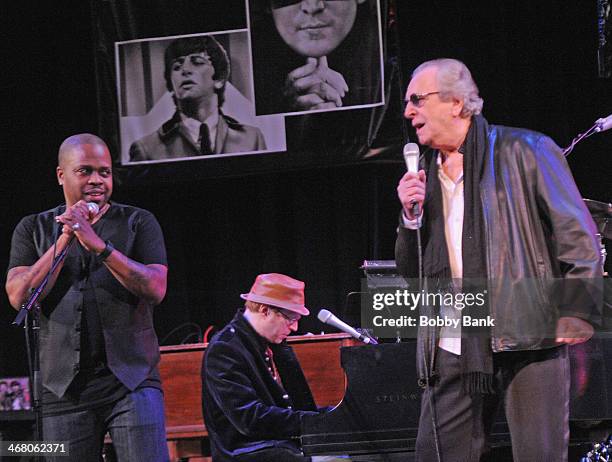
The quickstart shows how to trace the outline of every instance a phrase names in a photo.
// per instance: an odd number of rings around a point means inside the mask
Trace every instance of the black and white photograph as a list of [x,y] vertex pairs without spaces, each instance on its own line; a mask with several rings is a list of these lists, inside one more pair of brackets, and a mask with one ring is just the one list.
[[253,60],[256,109],[256,114],[297,114],[369,107],[385,104],[382,86],[384,81],[379,6],[378,0],[249,0],[251,44]]
[[284,119],[278,116],[255,117],[248,32],[244,31],[227,32],[170,37],[116,43],[117,82],[120,117],[121,158],[123,164],[211,158],[222,156],[284,151],[286,147]]

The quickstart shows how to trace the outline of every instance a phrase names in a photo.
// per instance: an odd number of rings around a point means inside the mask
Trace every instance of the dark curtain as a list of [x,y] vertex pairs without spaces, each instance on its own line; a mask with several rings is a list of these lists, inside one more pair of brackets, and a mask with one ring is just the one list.
[[[402,70],[386,88],[393,93],[390,106],[373,123],[367,112],[343,111],[365,119],[365,130],[357,130],[360,136],[376,133],[371,147],[381,147],[379,155],[360,163],[337,163],[332,157],[335,147],[313,140],[309,153],[320,161],[320,168],[307,167],[297,156],[277,154],[281,164],[262,173],[255,168],[242,170],[229,161],[214,179],[191,161],[171,175],[145,176],[143,171],[119,172],[121,181],[115,185],[114,199],[150,209],[163,225],[169,254],[170,268],[168,297],[156,311],[156,326],[161,339],[185,323],[221,326],[241,303],[239,293],[246,292],[259,272],[281,271],[306,281],[308,306],[315,312],[322,307],[343,313],[347,291],[359,290],[360,265],[364,259],[392,259],[398,208],[395,187],[404,170],[399,147],[402,143],[401,96],[413,67],[423,60],[443,56],[462,58],[471,68],[485,100],[485,115],[491,122],[531,128],[550,134],[563,147],[612,108],[610,80],[597,78],[596,2],[571,2],[512,0],[483,4],[466,1],[401,0],[391,11],[399,39],[391,31],[385,41],[390,51],[386,68]],[[21,217],[55,206],[63,201],[54,173],[57,149],[64,138],[79,131],[107,135],[115,128],[115,95],[110,39],[96,35],[98,21],[116,19],[115,40],[146,36],[189,15],[217,21],[210,30],[230,28],[244,19],[241,2],[224,2],[224,9],[212,8],[214,2],[200,1],[198,11],[188,10],[185,1],[147,2],[91,1],[44,2],[26,1],[3,3],[1,16],[6,37],[7,61],[3,81],[6,118],[1,147],[3,190],[0,265],[6,269],[12,231]],[[612,130],[582,141],[568,160],[583,196],[600,201],[612,201],[610,186]],[[25,374],[22,332],[8,327],[15,314],[3,294],[0,309],[0,376]],[[322,114],[323,130],[331,138],[351,140],[332,115]],[[302,323],[302,330],[320,331],[321,326],[312,318]],[[136,31],[130,18],[142,14],[147,18]],[[188,334],[186,328],[169,336],[174,343]],[[346,316],[353,320],[359,318],[353,310]],[[101,7],[107,12],[104,18],[97,16]],[[167,36],[177,31],[163,28]]]
[[[411,69],[420,62],[440,57],[453,57],[464,61],[470,69],[484,99],[483,113],[491,123],[529,128],[548,134],[562,147],[568,146],[573,138],[593,125],[596,120],[609,114],[612,108],[612,80],[598,77],[597,56],[598,43],[597,28],[597,1],[581,2],[534,1],[524,0],[479,3],[466,1],[434,0],[397,1],[398,19],[404,77],[408,77]],[[586,140],[567,158],[580,190],[585,197],[609,201],[611,196],[610,184],[612,135],[608,132]]]
[[[242,304],[239,294],[248,291],[256,275],[265,272],[281,272],[305,281],[307,304],[314,316],[324,306],[355,321],[359,320],[358,306],[353,303],[347,308],[346,295],[352,291],[358,291],[361,273],[359,269],[364,259],[393,258],[393,239],[397,210],[394,195],[394,185],[403,172],[403,165],[395,163],[383,164],[368,163],[349,167],[295,171],[231,178],[203,180],[197,183],[165,183],[153,187],[125,188],[117,200],[128,201],[154,211],[164,230],[169,256],[170,269],[168,295],[156,313],[156,324],[162,337],[176,326],[190,322],[198,324],[204,329],[211,324],[222,327]],[[313,316],[301,322],[300,331],[320,332],[324,327]]]

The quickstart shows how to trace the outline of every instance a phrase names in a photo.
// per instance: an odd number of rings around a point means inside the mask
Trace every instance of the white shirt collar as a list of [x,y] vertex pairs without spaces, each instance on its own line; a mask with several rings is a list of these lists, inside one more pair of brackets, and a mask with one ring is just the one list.
[[[185,127],[192,141],[197,145],[199,141],[201,121],[187,116],[180,112],[181,122]],[[212,151],[215,152],[215,143],[217,130],[219,119],[219,114],[216,110],[203,122],[208,126],[210,137],[210,143]]]

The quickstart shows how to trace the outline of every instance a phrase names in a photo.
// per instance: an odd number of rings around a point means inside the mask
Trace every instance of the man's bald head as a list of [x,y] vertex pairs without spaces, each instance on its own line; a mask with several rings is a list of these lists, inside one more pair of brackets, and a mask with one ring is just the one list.
[[62,186],[67,205],[71,206],[80,200],[97,203],[100,209],[107,203],[111,196],[113,187],[112,168],[112,160],[106,143],[100,137],[90,134],[77,134],[68,138],[61,144],[58,155],[58,165],[56,172],[58,183]]
[[70,152],[84,145],[102,146],[108,153],[109,149],[105,142],[99,137],[95,135],[87,133],[71,135],[63,141],[59,149],[58,156],[58,165],[60,166],[65,165],[66,160]]

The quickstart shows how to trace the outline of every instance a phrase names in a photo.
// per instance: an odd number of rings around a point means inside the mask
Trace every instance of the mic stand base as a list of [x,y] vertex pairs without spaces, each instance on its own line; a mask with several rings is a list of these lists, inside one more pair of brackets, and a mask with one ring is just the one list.
[[[43,441],[42,412],[42,376],[40,370],[39,343],[40,322],[40,305],[36,304],[28,311],[24,325],[24,330],[25,336],[32,396],[32,406],[35,418],[34,441]],[[37,457],[36,460],[42,460],[42,458]]]

